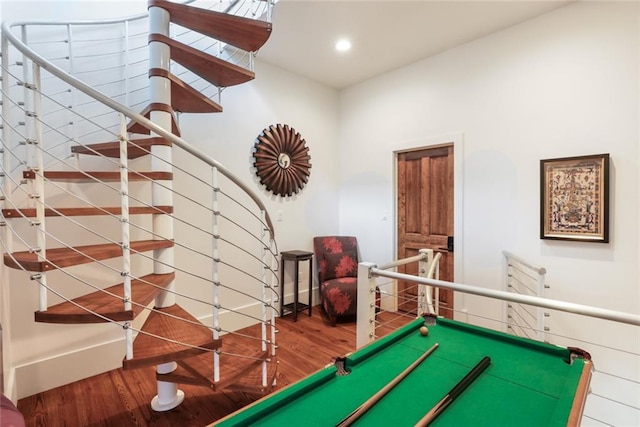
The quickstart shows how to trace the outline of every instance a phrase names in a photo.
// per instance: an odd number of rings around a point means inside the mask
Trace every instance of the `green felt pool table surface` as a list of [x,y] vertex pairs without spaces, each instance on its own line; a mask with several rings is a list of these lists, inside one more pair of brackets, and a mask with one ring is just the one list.
[[336,366],[329,366],[304,379],[253,404],[219,422],[220,426],[250,425],[255,426],[297,425],[312,426],[334,426],[403,371],[437,342],[438,348],[376,404],[352,425],[359,426],[413,426],[465,376],[485,355],[491,358],[491,365],[456,399],[434,420],[432,426],[562,426],[579,424],[591,374],[591,362],[581,357],[571,357],[572,353],[566,348],[550,345],[444,319],[437,319],[436,325],[429,325],[429,335],[423,336],[418,332],[425,320],[417,320],[348,356],[346,364],[351,373],[344,376],[336,375]]

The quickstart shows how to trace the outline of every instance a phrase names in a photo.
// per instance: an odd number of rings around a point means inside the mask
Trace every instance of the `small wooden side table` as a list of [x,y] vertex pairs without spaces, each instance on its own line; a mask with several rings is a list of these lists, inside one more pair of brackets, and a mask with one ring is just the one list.
[[[280,308],[280,317],[293,313],[293,321],[296,322],[298,312],[307,309],[310,317],[312,313],[312,265],[313,253],[299,250],[294,250],[290,251],[285,251],[281,252],[281,257],[280,280],[281,285]],[[285,261],[293,261],[295,266],[293,279],[294,283],[294,287],[293,302],[285,305],[284,302],[284,285]],[[308,297],[308,304],[301,303],[299,300],[299,262],[309,260]]]

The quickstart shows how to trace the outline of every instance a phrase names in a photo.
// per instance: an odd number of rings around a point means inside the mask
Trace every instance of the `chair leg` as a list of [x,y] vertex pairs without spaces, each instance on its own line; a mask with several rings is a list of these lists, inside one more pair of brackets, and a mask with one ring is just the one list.
[[329,315],[330,326],[335,327],[337,323],[337,316],[333,316]]

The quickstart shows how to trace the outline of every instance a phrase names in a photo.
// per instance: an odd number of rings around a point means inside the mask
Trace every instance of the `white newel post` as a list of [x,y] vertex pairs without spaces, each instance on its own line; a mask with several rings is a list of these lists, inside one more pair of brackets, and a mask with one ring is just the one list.
[[[151,406],[155,411],[165,411],[175,408],[184,400],[184,394],[175,383],[157,381],[158,394],[152,399]],[[166,78],[158,76],[150,76],[150,102],[171,105],[170,81]],[[171,172],[172,151],[170,146],[154,145],[151,149],[151,171],[158,172]],[[170,67],[170,50],[166,44],[153,41],[149,43],[150,68],[158,68],[169,71]],[[161,34],[169,37],[169,13],[163,9],[156,7],[149,7],[150,34]],[[157,206],[165,205],[173,206],[172,181],[159,181],[152,183],[152,205]],[[173,247],[162,249],[154,250],[154,274],[164,274],[173,272],[174,258]],[[173,221],[171,215],[154,214],[152,227],[155,239],[173,239]],[[175,304],[175,283],[171,283],[156,299],[156,307],[167,307]],[[151,111],[150,120],[167,130],[172,130],[172,114],[165,111]],[[178,365],[174,362],[157,365],[157,373],[166,374],[175,370]]]
[[360,348],[374,340],[375,336],[375,300],[376,282],[375,278],[370,275],[370,268],[376,267],[374,263],[362,262],[358,264],[357,283],[357,324],[356,349]]
[[[120,114],[120,127],[119,142],[120,152],[119,156],[120,162],[120,191],[121,211],[120,220],[121,224],[122,258],[122,268],[121,275],[123,278],[123,289],[124,311],[132,310],[131,293],[131,266],[129,214],[128,173],[128,141],[126,135],[126,119],[124,115]],[[125,322],[125,329],[126,357],[127,361],[133,357],[133,337],[129,322]]]
[[[417,313],[419,315],[427,312],[429,304],[428,300],[430,296],[430,289],[427,289],[427,286],[422,284],[418,284]],[[426,277],[428,266],[429,261],[432,254],[423,249],[422,248],[419,252],[422,257],[418,262],[418,276],[422,277]]]
[[[218,183],[218,168],[212,167],[212,185],[213,189],[212,196],[212,231],[213,235],[212,244],[212,278],[213,282],[212,291],[212,315],[213,337],[217,341],[220,337],[220,331],[221,331],[219,319],[220,306],[219,301],[219,289],[220,283],[218,269],[220,259],[218,249],[218,240],[219,236],[218,221],[219,214],[218,199],[219,186]],[[216,383],[220,380],[220,355],[217,349],[213,354],[213,378]]]
[[[261,276],[262,284],[261,298],[262,302],[261,313],[261,348],[262,354],[266,354],[268,346],[267,324],[274,320],[269,315],[267,308],[269,299],[267,294],[269,286],[267,280],[267,265],[266,261],[268,248],[266,241],[268,233],[268,229],[264,225],[266,222],[266,213],[263,209],[260,216],[261,220],[260,224],[261,228],[261,242],[262,246],[261,250],[262,272]],[[267,387],[267,362],[265,359],[262,363],[262,386]],[[268,307],[272,307],[270,303]]]
[[[41,106],[42,102],[40,90],[41,86],[40,71],[40,67],[34,63],[32,72],[33,80],[31,87],[33,98],[33,109],[31,112],[27,111],[25,115],[33,117],[33,125],[34,133],[33,137],[28,139],[27,144],[35,147],[33,169],[35,173],[34,183],[30,197],[35,201],[36,215],[35,220],[30,224],[36,227],[36,250],[39,261],[46,261],[46,249],[45,204],[43,142],[43,135],[41,118]],[[31,276],[37,280],[40,285],[39,290],[39,311],[46,311],[48,307],[47,296],[47,277],[45,272]]]
[[[433,288],[434,287],[422,284],[418,284],[419,291],[418,292],[418,315],[427,313],[430,314],[435,314],[433,298]],[[434,251],[431,249],[420,249],[419,252],[423,257],[419,262],[418,269],[418,276],[425,278],[429,278],[434,262]]]

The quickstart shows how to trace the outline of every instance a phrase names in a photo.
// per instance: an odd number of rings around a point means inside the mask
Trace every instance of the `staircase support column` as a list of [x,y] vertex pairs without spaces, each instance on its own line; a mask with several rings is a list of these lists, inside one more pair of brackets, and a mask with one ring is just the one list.
[[[157,388],[158,394],[151,400],[151,408],[156,411],[166,411],[174,408],[181,404],[184,399],[184,392],[178,389],[178,384],[161,381],[157,381]],[[171,95],[170,82],[167,78],[153,75],[150,79],[150,99],[152,103],[171,105]],[[156,145],[151,148],[151,170],[172,172],[172,154],[171,147]],[[159,68],[169,71],[170,51],[167,45],[157,42],[149,42],[150,68]],[[160,7],[149,7],[150,34],[154,33],[169,36],[169,13]],[[172,181],[167,181],[152,182],[152,205],[157,206],[162,205],[173,206]],[[173,248],[154,250],[154,273],[161,274],[174,272],[174,255]],[[171,215],[153,215],[152,226],[154,239],[173,239],[173,220]],[[172,282],[156,299],[155,307],[167,307],[175,304],[175,283]],[[165,129],[172,129],[172,114],[165,111],[151,111],[150,120]],[[158,374],[167,374],[173,372],[177,367],[175,361],[158,365],[156,369]]]
[[[158,394],[152,399],[151,404],[152,409],[159,412],[171,410],[179,405],[183,402],[185,396],[183,391],[178,389],[177,384],[163,381],[157,381],[157,386]],[[158,365],[156,368],[158,374],[167,374],[172,372],[177,368],[177,364],[173,362]]]

